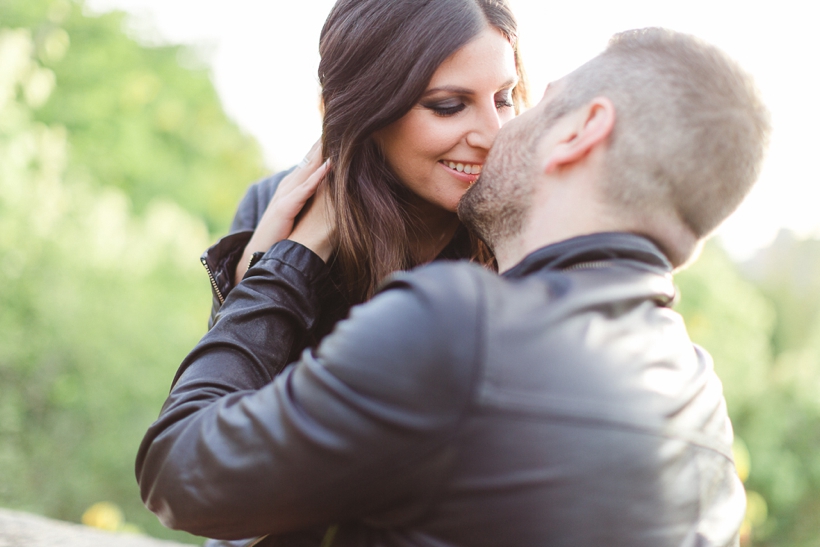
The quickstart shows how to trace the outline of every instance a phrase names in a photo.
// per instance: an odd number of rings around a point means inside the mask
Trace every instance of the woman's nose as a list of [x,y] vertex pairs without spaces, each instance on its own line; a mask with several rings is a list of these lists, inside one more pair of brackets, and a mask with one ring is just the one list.
[[477,109],[473,124],[468,133],[466,139],[469,146],[482,149],[489,150],[492,145],[499,130],[504,123],[496,106],[494,99],[489,105],[483,105]]

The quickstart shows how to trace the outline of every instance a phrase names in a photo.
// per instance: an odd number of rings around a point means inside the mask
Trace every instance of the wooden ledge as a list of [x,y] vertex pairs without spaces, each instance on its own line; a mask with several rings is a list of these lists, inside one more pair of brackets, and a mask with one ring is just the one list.
[[59,521],[36,515],[4,509],[0,509],[0,547],[191,547],[188,545],[155,539],[147,536],[133,534],[109,532],[81,525]]

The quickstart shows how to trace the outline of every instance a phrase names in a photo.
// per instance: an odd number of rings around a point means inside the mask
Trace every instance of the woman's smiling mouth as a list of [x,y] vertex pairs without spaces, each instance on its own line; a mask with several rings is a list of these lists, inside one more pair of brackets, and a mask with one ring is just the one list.
[[442,160],[439,162],[453,170],[467,174],[473,174],[477,175],[480,174],[483,166],[483,164],[474,164],[470,163],[456,162],[448,160]]
[[474,183],[482,171],[483,164],[478,164],[458,162],[447,160],[440,160],[438,163],[448,171],[454,177],[463,182],[470,184]]

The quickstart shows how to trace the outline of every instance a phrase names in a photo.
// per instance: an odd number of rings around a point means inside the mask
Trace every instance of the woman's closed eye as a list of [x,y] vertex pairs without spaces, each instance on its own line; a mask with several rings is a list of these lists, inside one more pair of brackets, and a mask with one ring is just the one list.
[[512,99],[512,90],[510,89],[504,91],[496,96],[496,108],[500,110],[506,108],[511,108],[515,106]]
[[436,103],[422,103],[422,106],[433,111],[434,115],[445,117],[454,115],[462,111],[466,106],[462,100],[450,100]]
[[[459,99],[452,99],[438,102],[425,102],[421,103],[422,106],[432,111],[435,115],[443,117],[453,116],[464,110],[467,106],[463,100]],[[496,95],[495,100],[495,105],[498,110],[508,108],[512,108],[514,105],[512,101],[512,90],[506,90]]]

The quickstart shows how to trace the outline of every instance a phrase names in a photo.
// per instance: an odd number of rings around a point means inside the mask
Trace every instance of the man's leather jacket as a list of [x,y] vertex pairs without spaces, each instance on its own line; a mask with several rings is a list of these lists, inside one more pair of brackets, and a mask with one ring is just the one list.
[[311,328],[318,306],[307,287],[327,272],[318,257],[289,240],[276,244],[229,295],[212,328],[182,364],[169,398],[141,445],[136,470],[144,502],[166,525],[209,537],[236,538],[339,524],[333,545],[380,546],[735,546],[746,500],[731,457],[732,432],[720,386],[707,353],[690,342],[681,318],[669,307],[675,295],[668,262],[652,243],[633,234],[611,233],[580,237],[543,248],[500,277],[468,263],[437,263],[394,278],[371,302],[355,308],[317,348],[277,375],[284,363],[259,359],[261,346],[297,339]]

